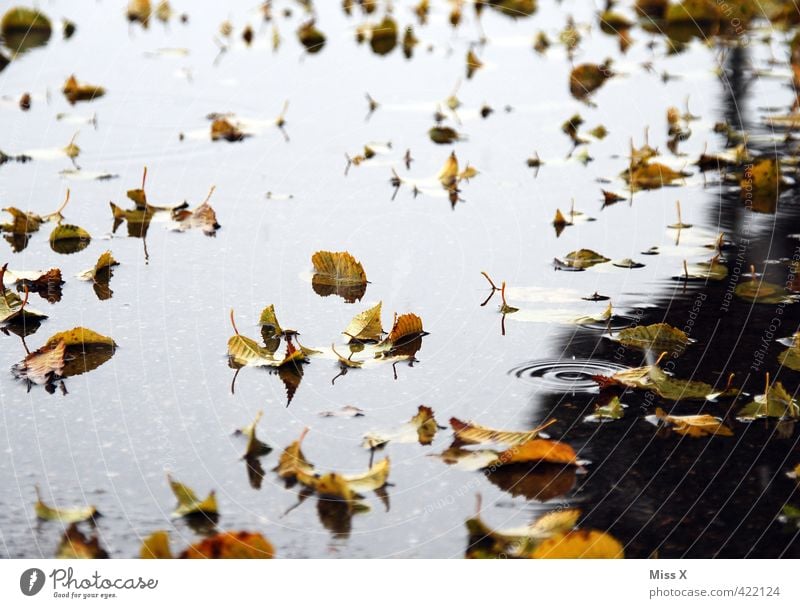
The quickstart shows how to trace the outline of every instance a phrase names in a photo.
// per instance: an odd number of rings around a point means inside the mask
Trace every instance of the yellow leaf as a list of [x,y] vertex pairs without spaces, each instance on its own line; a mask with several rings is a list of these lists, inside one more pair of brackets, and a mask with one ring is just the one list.
[[90,101],[105,94],[105,89],[100,86],[83,83],[79,83],[74,75],[71,75],[64,84],[62,91],[65,96],[70,103],[74,104],[78,101]]
[[277,319],[275,312],[274,306],[272,304],[262,310],[259,320],[259,324],[263,327],[271,327],[273,330],[272,334],[282,334],[283,331]]
[[218,516],[218,509],[214,490],[202,501],[197,496],[192,489],[168,476],[170,486],[178,502],[176,508],[171,515],[176,518],[195,515]]
[[353,285],[366,283],[367,279],[362,265],[348,252],[338,252],[318,251],[312,257],[312,262],[315,272],[314,281],[321,284],[338,285]]
[[15,207],[9,207],[2,210],[12,215],[12,223],[0,225],[0,229],[15,234],[29,234],[37,231],[45,220],[38,215],[30,212],[26,213]]
[[314,476],[314,467],[305,457],[300,446],[308,431],[307,427],[301,434],[298,440],[289,445],[281,454],[278,465],[275,469],[279,477],[289,482],[305,479]]
[[173,557],[169,543],[169,535],[167,531],[161,530],[153,533],[144,540],[140,549],[140,559],[172,559]]
[[422,445],[430,445],[439,427],[435,419],[433,409],[420,404],[416,415],[406,423],[393,430],[387,431],[374,431],[366,434],[362,443],[363,447],[370,449],[382,447],[391,441],[397,443],[409,443],[418,442]]
[[35,505],[35,512],[38,519],[50,521],[59,521],[63,523],[73,523],[85,521],[93,519],[99,515],[97,509],[93,506],[62,508],[52,507],[45,504],[41,498],[38,487],[36,489],[37,497],[37,501]]
[[238,432],[247,438],[248,442],[243,458],[248,459],[256,458],[270,452],[271,448],[257,438],[256,433],[256,428],[263,415],[263,411],[259,411],[252,423]]
[[98,275],[108,271],[111,268],[120,264],[114,258],[111,251],[106,251],[101,254],[93,268],[88,269],[80,273],[78,276],[81,280],[91,281],[96,279]]
[[91,240],[91,236],[87,231],[80,227],[68,224],[60,224],[53,229],[50,236],[50,244],[52,249],[58,253],[67,254],[74,253],[86,248]]
[[244,366],[277,366],[277,362],[269,351],[250,338],[236,334],[230,338],[227,345],[229,358],[235,365]]
[[341,475],[345,482],[353,491],[358,493],[378,490],[386,485],[390,469],[390,462],[388,457],[373,465],[367,472],[361,474],[347,475]]
[[723,424],[722,420],[713,416],[707,414],[683,416],[675,416],[667,415],[662,408],[657,408],[655,416],[666,423],[677,433],[692,437],[701,437],[714,435],[723,436],[733,436],[733,431],[728,427]]
[[456,438],[463,443],[475,444],[480,443],[492,443],[512,445],[523,443],[536,438],[540,435],[541,431],[554,424],[557,421],[553,418],[543,425],[528,431],[507,431],[497,430],[485,427],[472,422],[464,422],[454,417],[449,420],[452,427]]
[[53,346],[62,340],[67,347],[78,347],[90,345],[100,345],[116,347],[116,344],[112,338],[104,336],[92,330],[82,327],[77,327],[67,331],[57,333],[50,337],[45,346]]
[[457,182],[459,171],[458,161],[454,151],[453,150],[437,176],[437,178],[444,187],[449,189],[454,187]]
[[497,459],[491,464],[499,466],[521,463],[545,462],[562,464],[577,465],[577,456],[572,447],[563,442],[541,439],[533,439],[517,445],[497,454]]
[[559,533],[539,544],[530,556],[533,558],[544,559],[573,559],[577,558],[594,559],[617,559],[624,558],[624,549],[620,542],[609,534],[595,530],[576,530],[568,532]]
[[351,341],[375,341],[379,340],[383,331],[381,320],[381,315],[382,301],[378,304],[358,314],[352,319],[343,333],[350,338]]
[[646,326],[639,326],[622,329],[615,338],[623,345],[647,350],[656,350],[660,352],[667,350],[682,350],[689,342],[689,338],[684,332],[665,323],[657,323]]

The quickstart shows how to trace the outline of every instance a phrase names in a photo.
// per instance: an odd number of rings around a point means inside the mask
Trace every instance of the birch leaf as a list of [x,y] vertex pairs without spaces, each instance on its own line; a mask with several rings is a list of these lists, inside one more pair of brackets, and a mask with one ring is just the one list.
[[388,335],[381,344],[385,346],[394,347],[399,346],[420,336],[425,335],[421,318],[413,313],[407,313],[395,317],[392,329]]
[[784,366],[795,371],[800,371],[800,333],[793,335],[791,346],[787,349],[781,352],[778,357],[779,362]]
[[168,476],[170,486],[178,502],[176,507],[171,516],[177,518],[195,515],[218,516],[218,509],[214,490],[207,497],[201,501],[192,489]]
[[48,316],[27,306],[25,300],[21,299],[17,294],[4,288],[0,279],[0,323],[14,323],[29,319],[33,320],[46,318]]
[[373,465],[367,472],[361,474],[343,475],[342,476],[347,485],[355,492],[362,493],[378,490],[386,485],[390,469],[390,462],[388,457]]
[[298,440],[289,445],[282,453],[279,459],[279,462],[275,470],[280,478],[291,484],[299,480],[306,479],[315,475],[314,467],[306,458],[302,451],[301,446],[303,440],[309,431],[307,427],[301,434]]
[[454,417],[449,420],[456,438],[462,443],[471,444],[491,443],[496,444],[517,445],[539,437],[542,431],[556,422],[554,418],[537,428],[527,431],[505,431],[493,429],[479,425],[473,422],[464,422]]
[[271,304],[262,310],[259,320],[259,324],[264,328],[271,328],[271,332],[273,335],[278,334],[283,334],[284,332],[279,323],[276,316],[274,305]]
[[81,532],[76,523],[72,523],[63,536],[57,549],[55,557],[59,559],[104,559],[109,557],[108,553],[101,547],[97,536],[88,537]]
[[644,350],[655,350],[659,351],[683,349],[690,341],[689,337],[682,331],[673,327],[666,323],[658,323],[645,326],[640,325],[622,330],[614,337],[623,345]]
[[381,322],[381,314],[382,302],[378,302],[378,304],[358,314],[352,319],[343,333],[349,338],[351,342],[355,341],[360,342],[376,341],[380,340],[383,330]]
[[41,225],[45,220],[40,216],[31,212],[25,212],[15,207],[9,207],[1,209],[12,216],[11,222],[0,225],[1,230],[15,234],[29,234],[38,231]]
[[593,414],[585,417],[583,421],[590,422],[601,422],[607,420],[616,420],[622,418],[624,414],[624,407],[617,396],[614,396],[607,404],[596,406]]
[[786,391],[781,382],[776,382],[771,386],[767,386],[765,394],[756,396],[753,400],[737,413],[737,418],[747,421],[751,421],[760,418],[772,417],[782,419],[795,419],[800,418],[800,407],[795,399]]
[[738,284],[734,290],[734,294],[740,298],[758,304],[773,304],[790,303],[794,301],[793,296],[781,285],[770,283],[753,278],[749,281]]
[[367,279],[362,265],[348,252],[338,252],[318,251],[311,257],[315,273],[312,278],[312,287],[317,294],[323,297],[335,294],[343,298],[346,302],[351,303],[361,299],[366,291]]
[[581,249],[568,253],[564,258],[564,264],[569,267],[573,268],[582,269],[589,268],[598,264],[610,261],[610,259],[590,249]]

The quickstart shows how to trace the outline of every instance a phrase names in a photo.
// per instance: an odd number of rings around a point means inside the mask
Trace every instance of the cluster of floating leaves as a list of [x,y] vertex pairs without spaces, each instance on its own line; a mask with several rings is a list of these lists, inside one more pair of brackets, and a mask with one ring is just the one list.
[[[690,165],[680,157],[679,146],[693,135],[692,124],[698,121],[686,105],[683,112],[672,106],[666,110],[671,160],[647,142],[629,146],[626,163],[601,192],[603,208],[634,199],[639,192],[685,185],[694,175],[687,165],[704,174],[718,172],[720,184],[736,189],[754,212],[774,214],[782,194],[795,187],[790,158],[754,157],[747,144],[747,135],[722,122],[713,129],[727,138],[724,150],[699,155]],[[273,305],[260,313],[261,343],[239,333],[231,310],[233,334],[226,347],[232,368],[265,367],[278,374],[286,387],[288,405],[299,385],[304,366],[315,357],[332,361],[340,374],[382,363],[414,362],[424,333],[421,317],[413,313],[395,314],[389,332],[383,330],[381,301],[357,313],[342,333],[341,343],[310,348],[300,344],[297,331],[281,327]],[[543,501],[568,493],[585,465],[567,442],[548,439],[544,431],[556,423],[552,419],[536,429],[509,432],[452,417],[453,445],[435,456],[451,466],[482,472],[495,486]],[[32,292],[53,303],[61,299],[62,271],[17,271],[4,266],[0,272],[0,323],[21,335],[26,354],[11,372],[30,388],[36,385],[67,391],[63,379],[90,371],[109,360],[118,346],[113,339],[81,326],[55,334],[32,352],[23,339],[47,316],[28,305]],[[621,54],[634,44],[633,31],[663,35],[667,54],[681,53],[693,37],[735,43],[746,27],[765,19],[781,28],[797,25],[792,3],[766,2],[757,10],[752,2],[728,2],[725,7],[711,0],[637,0],[633,17],[618,13],[611,1],[596,19],[599,30],[618,39]],[[479,512],[467,521],[468,557],[624,557],[624,547],[608,533],[580,526],[580,509],[554,511],[517,530],[495,530],[484,524]],[[317,469],[301,450],[306,431],[281,453],[274,473],[289,486],[299,485],[299,503],[316,496],[320,519],[331,531],[347,533],[352,516],[370,509],[363,496],[371,491],[388,507],[389,456],[356,475]],[[625,416],[624,393],[643,390],[667,402],[742,399],[729,377],[722,388],[698,380],[675,378],[659,366],[662,356],[653,363],[594,378],[601,392],[587,422],[613,422]],[[416,52],[431,12],[430,0],[415,2],[413,24],[373,0],[343,0],[342,11],[359,22],[353,27],[356,42],[382,57],[399,49],[409,60]],[[212,237],[220,227],[209,197],[198,205],[152,205],[145,194],[146,169],[140,188],[127,191],[132,209],[110,202],[114,233],[124,222],[129,236],[145,239],[151,222],[165,219],[175,231],[197,229]],[[10,218],[0,228],[15,253],[22,250],[42,227],[53,223],[49,246],[59,254],[79,253],[89,245],[92,236],[78,225],[65,222],[66,200],[55,212],[43,216],[11,206],[4,209]],[[335,295],[350,305],[365,298],[368,283],[363,265],[347,252],[319,251],[312,256],[312,291],[323,297]],[[414,194],[445,195],[455,208],[477,168],[460,162],[454,148],[438,173],[420,179],[398,173],[412,170],[411,150],[397,160],[390,179],[395,194],[405,186]],[[610,304],[603,314],[569,320],[584,324],[606,324],[606,337],[632,349],[678,356],[693,343],[684,332],[665,323],[612,330],[613,311]],[[15,7],[6,11],[0,23],[0,71],[15,60],[19,53],[48,43],[54,26],[40,10]],[[100,517],[95,507],[48,506],[37,492],[36,517],[69,524],[56,552],[59,557],[106,557],[96,535],[88,535],[77,525]],[[273,557],[274,546],[258,532],[215,531],[176,554],[180,558]],[[415,415],[395,428],[366,433],[362,445],[373,452],[398,443],[430,444],[441,429],[431,408],[421,405]],[[571,96],[592,109],[600,88],[625,76],[612,59],[574,64],[564,80]],[[710,414],[676,415],[658,406],[648,419],[663,431],[689,438],[730,437],[735,433],[730,423]],[[768,375],[764,391],[738,410],[739,422],[765,418],[797,420],[800,408],[793,395]],[[211,142],[242,142],[274,125],[285,135],[287,104],[277,119],[256,121],[221,113],[208,114]],[[487,8],[514,19],[529,17],[538,9],[535,0],[486,0],[447,3],[449,24],[458,29],[470,4],[477,22]],[[797,302],[796,285],[766,282],[753,268],[747,281],[737,284],[734,295],[750,304],[791,304]],[[167,480],[178,502],[172,516],[217,524],[219,509],[214,491],[201,498],[189,487],[171,477]],[[560,128],[569,141],[568,156],[585,164],[591,163],[590,145],[608,135],[602,124],[584,131],[584,118],[574,113]],[[553,260],[554,269],[565,271],[589,271],[606,263],[629,271],[644,266],[633,259],[613,260],[590,248],[580,248]],[[436,111],[427,137],[437,145],[457,146],[467,135],[444,121],[459,120],[460,101],[454,92]],[[683,264],[676,281],[721,281],[729,275],[721,236],[710,259]],[[557,44],[573,59],[588,28],[569,18],[554,40],[542,30],[531,41],[534,52],[544,54]],[[261,413],[239,433],[248,440],[244,457],[251,485],[258,489],[266,473],[259,461],[273,450],[255,436]],[[169,23],[175,15],[168,1],[130,0],[124,14],[133,27],[149,28],[153,20]],[[325,50],[328,40],[309,0],[300,3],[308,15],[295,31],[298,42],[309,56]],[[91,283],[99,300],[111,298],[110,280],[118,262],[108,250],[77,277]],[[102,85],[81,81],[73,73],[60,88],[69,104],[92,102],[108,94]],[[141,545],[141,558],[174,558],[168,531],[153,532]],[[238,32],[228,20],[219,27],[220,57],[233,46],[235,31],[247,47],[262,33],[248,24]],[[464,79],[478,78],[485,68],[483,39],[471,42],[464,56]],[[526,311],[508,301],[505,281],[499,286],[485,273],[492,289],[484,305],[498,292],[505,335],[505,317]],[[364,165],[393,149],[369,144],[347,158],[347,169]],[[566,214],[557,209],[552,223],[557,235],[575,224],[591,219],[573,208]],[[279,19],[268,0],[261,8],[274,51],[280,47]],[[768,125],[792,132],[800,123],[797,102],[788,113],[769,117]],[[800,341],[796,336],[778,358],[781,366],[800,371]],[[800,37],[790,41],[793,87],[800,85]],[[0,152],[0,163],[36,161],[34,155]],[[73,139],[58,153],[75,163],[81,151]],[[538,172],[551,161],[535,154],[523,162]],[[668,227],[679,233],[692,227],[683,221],[678,203],[678,221]],[[33,98],[27,93],[18,100],[22,111],[30,109]],[[75,25],[66,21],[61,28],[65,39],[75,34]],[[325,415],[359,416],[364,413],[354,408]],[[800,520],[797,509],[788,505],[783,516]],[[485,120],[494,110],[484,104],[479,113]],[[370,115],[381,105],[368,95]],[[608,298],[597,293],[584,299],[598,301]],[[642,255],[658,254],[656,246]]]

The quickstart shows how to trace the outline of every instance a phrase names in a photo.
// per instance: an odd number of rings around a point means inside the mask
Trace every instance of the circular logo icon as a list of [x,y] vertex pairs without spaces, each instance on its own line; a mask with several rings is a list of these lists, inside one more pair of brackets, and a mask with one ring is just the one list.
[[45,583],[45,574],[41,569],[35,568],[30,568],[23,572],[20,578],[20,588],[22,593],[27,596],[33,596],[41,591]]

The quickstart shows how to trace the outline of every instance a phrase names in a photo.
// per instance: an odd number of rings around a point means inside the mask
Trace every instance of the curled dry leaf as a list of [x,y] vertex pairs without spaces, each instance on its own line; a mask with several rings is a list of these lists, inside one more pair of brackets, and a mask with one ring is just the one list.
[[208,201],[216,188],[212,187],[205,201],[193,210],[183,209],[176,209],[172,211],[172,217],[173,221],[177,222],[177,230],[184,231],[193,228],[199,228],[208,236],[214,236],[217,230],[221,227],[217,220],[216,214]]
[[278,465],[275,470],[280,478],[285,480],[288,484],[292,484],[300,480],[305,480],[310,477],[314,477],[314,467],[306,458],[302,451],[301,446],[302,442],[307,434],[309,429],[305,428],[297,440],[284,449],[279,459]]
[[532,439],[522,443],[518,444],[502,452],[497,453],[496,458],[490,465],[496,467],[524,463],[537,463],[541,462],[572,465],[579,465],[577,455],[571,446],[562,442],[543,439]]
[[58,521],[64,523],[73,523],[92,520],[100,515],[95,506],[90,506],[62,508],[49,506],[43,502],[40,493],[38,486],[36,489],[37,501],[35,505],[35,512],[38,519],[49,521]]
[[590,249],[582,249],[569,252],[560,263],[567,267],[575,269],[586,269],[598,264],[610,261],[610,259]]
[[381,448],[390,442],[399,443],[409,443],[418,442],[422,445],[430,445],[439,427],[435,419],[433,409],[420,404],[417,414],[407,422],[393,430],[383,431],[374,431],[366,434],[362,443],[363,447],[370,449]]
[[172,559],[173,555],[169,543],[169,533],[164,530],[160,530],[153,533],[143,540],[139,555],[141,559]]
[[108,280],[110,269],[113,267],[119,265],[119,262],[115,260],[111,252],[112,251],[106,251],[100,255],[94,267],[81,272],[78,276],[79,279],[86,281],[92,281],[100,279]]
[[505,431],[493,429],[479,425],[473,422],[464,422],[454,417],[449,420],[455,436],[460,442],[470,444],[490,443],[495,444],[517,445],[538,437],[542,435],[542,431],[558,421],[554,419],[548,420],[545,424],[528,431]]
[[596,405],[594,413],[585,417],[583,421],[590,422],[601,422],[611,420],[616,420],[622,418],[624,414],[624,410],[625,406],[621,403],[618,397],[614,396],[606,405]]
[[381,314],[382,302],[378,302],[378,304],[358,314],[352,319],[343,333],[349,338],[351,342],[363,342],[376,341],[380,340],[383,330],[381,322]]
[[75,75],[71,75],[67,80],[63,86],[62,91],[69,103],[74,104],[79,101],[90,101],[101,96],[105,95],[105,89],[101,86],[78,82]]
[[715,435],[728,437],[733,436],[733,432],[730,428],[723,424],[722,420],[708,414],[681,416],[676,416],[668,415],[662,408],[656,408],[655,419],[664,423],[677,433],[691,437],[702,437]]
[[168,476],[168,480],[173,493],[178,501],[177,505],[172,514],[173,518],[201,515],[214,518],[218,515],[218,509],[215,494],[213,489],[205,499],[201,500],[197,496],[192,489]]
[[50,385],[64,374],[66,346],[63,341],[59,341],[55,345],[43,347],[27,355],[23,361],[12,368],[12,372],[16,377],[38,385]]
[[269,446],[258,439],[256,435],[256,428],[263,415],[263,411],[259,411],[252,423],[242,429],[237,431],[237,433],[247,438],[247,446],[243,458],[246,459],[251,459],[266,455],[272,450]]
[[756,396],[753,401],[746,405],[737,415],[740,420],[751,421],[759,418],[800,419],[800,407],[794,397],[787,392],[781,382],[769,383],[769,376],[767,374],[765,394]]
[[48,318],[45,314],[37,311],[27,306],[27,293],[24,299],[20,298],[17,294],[5,288],[3,282],[3,276],[5,272],[5,265],[0,270],[0,323],[18,323],[27,320],[34,320]]
[[386,338],[381,344],[392,348],[400,346],[420,336],[425,335],[421,318],[413,313],[407,313],[395,317],[392,329]]

